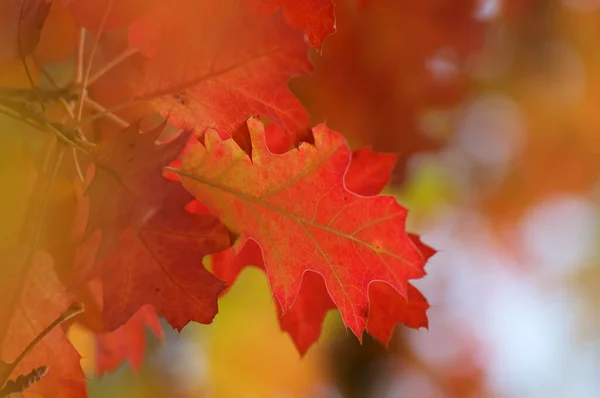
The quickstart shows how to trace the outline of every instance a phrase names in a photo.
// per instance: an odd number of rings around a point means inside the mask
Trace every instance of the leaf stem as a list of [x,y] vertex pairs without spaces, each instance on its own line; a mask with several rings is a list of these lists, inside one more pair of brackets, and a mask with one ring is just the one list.
[[92,84],[126,59],[135,54],[139,52],[139,48],[127,48],[127,49],[105,65],[97,71],[90,77],[87,82],[88,86]]
[[74,77],[74,81],[76,86],[80,87],[83,80],[83,74],[84,54],[86,38],[86,31],[84,27],[80,27],[78,44],[76,56],[76,61]]
[[77,127],[84,123],[88,123],[103,117],[110,117],[109,115],[113,112],[117,111],[142,102],[146,101],[148,99],[134,99],[129,100],[113,106],[106,108],[102,111],[85,118],[83,118],[75,123],[72,127]]
[[87,94],[87,89],[89,84],[89,80],[95,54],[97,50],[102,32],[107,19],[111,9],[114,0],[109,0],[108,4],[101,20],[96,37],[92,46],[81,85],[81,91],[79,99],[76,110],[76,117],[78,121],[81,120],[83,108],[84,99]]
[[130,124],[130,123],[119,117],[115,114],[111,112],[107,112],[107,109],[99,103],[93,100],[88,97],[84,98],[85,105],[86,105],[98,112],[100,112],[110,120],[120,127],[127,128]]

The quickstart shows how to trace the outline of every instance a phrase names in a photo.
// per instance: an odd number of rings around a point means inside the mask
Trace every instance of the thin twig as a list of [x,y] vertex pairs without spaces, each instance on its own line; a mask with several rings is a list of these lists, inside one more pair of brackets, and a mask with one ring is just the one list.
[[105,65],[100,69],[93,74],[88,80],[88,86],[94,83],[98,79],[100,78],[112,69],[117,66],[126,59],[131,56],[139,52],[139,48],[127,48],[127,49]]
[[103,117],[109,117],[110,114],[117,111],[139,103],[145,102],[148,99],[132,99],[105,109],[104,111],[97,113],[82,119],[76,122],[72,127],[77,127],[83,124],[88,123],[94,121]]
[[[82,84],[84,76],[83,73],[84,56],[86,37],[86,30],[81,26],[79,32],[79,37],[76,55],[76,61],[74,75],[74,80],[75,86],[79,88],[79,101],[82,102],[82,99],[85,95],[86,89]],[[76,149],[72,147],[72,154],[75,167],[76,173],[80,181],[83,182],[85,178],[81,169]],[[82,117],[75,117],[75,110],[77,106],[77,102],[71,102],[71,104],[67,106],[69,117],[70,115],[72,121],[78,120]],[[82,133],[80,129],[73,129],[74,133],[78,138],[86,140],[85,134]]]
[[81,120],[83,108],[84,99],[87,94],[88,83],[96,51],[98,47],[101,35],[108,16],[110,12],[114,0],[109,0],[108,4],[101,21],[99,27],[98,32],[95,38],[86,67],[82,82],[81,83],[81,89],[82,89],[77,106],[76,110],[76,116],[78,121]]
[[80,27],[78,44],[76,56],[76,62],[74,76],[74,81],[76,86],[81,88],[81,84],[83,80],[83,74],[84,54],[86,38],[86,31],[84,27]]
[[61,96],[58,100],[58,101],[63,107],[67,113],[70,119],[71,120],[75,120],[75,115],[73,111],[73,107],[63,98]]
[[131,124],[115,114],[111,112],[107,112],[107,109],[99,103],[93,100],[88,97],[87,96],[84,100],[85,105],[88,106],[94,110],[101,113],[114,123],[121,127],[126,128]]
[[85,177],[78,158],[77,153],[77,149],[73,148],[72,149],[72,153],[75,166],[76,173],[78,178],[80,182],[84,183],[85,181]]
[[94,147],[94,144],[81,140],[76,137],[73,137],[73,140],[70,139],[63,133],[55,127],[49,124],[44,126],[44,130],[50,132],[56,136],[60,141],[69,146],[78,149],[87,154],[89,153],[85,148],[86,146],[90,147]]

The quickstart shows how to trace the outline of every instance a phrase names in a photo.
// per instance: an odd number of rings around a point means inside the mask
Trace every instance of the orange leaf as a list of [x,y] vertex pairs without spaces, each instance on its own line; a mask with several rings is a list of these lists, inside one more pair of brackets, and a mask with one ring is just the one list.
[[170,142],[157,145],[156,142],[163,130],[163,124],[151,131],[140,135],[139,124],[135,122],[112,139],[101,142],[92,152],[95,167],[94,178],[85,192],[90,197],[89,216],[85,235],[86,239],[97,229],[102,230],[103,240],[100,252],[100,256],[116,241],[121,231],[130,226],[137,229],[159,207],[172,189],[176,188],[176,184],[169,184],[162,176],[162,168],[179,155],[187,140],[187,134],[182,134]]
[[204,145],[195,145],[183,158],[181,169],[183,185],[220,217],[226,226],[240,235],[241,244],[252,238],[262,247],[265,269],[273,292],[284,312],[289,310],[297,297],[304,273],[311,270],[322,276],[332,300],[340,310],[344,322],[360,339],[367,323],[368,313],[368,287],[374,281],[386,282],[406,297],[408,280],[423,277],[424,258],[404,229],[406,210],[391,196],[362,197],[345,189],[343,178],[350,161],[351,154],[343,138],[323,125],[313,128],[315,146],[303,143],[296,149],[281,155],[275,155],[268,150],[265,140],[263,125],[256,119],[250,119],[248,123],[253,145],[253,157],[252,161],[232,140],[221,140],[215,131],[207,132]]
[[103,289],[103,320],[109,330],[114,330],[129,320],[140,307],[151,303],[173,327],[180,330],[191,320],[208,324],[217,312],[217,298],[225,285],[200,265],[204,255],[224,249],[230,245],[230,236],[218,219],[210,215],[197,216],[185,211],[184,206],[194,198],[179,185],[162,178],[162,168],[180,152],[186,143],[187,135],[183,134],[169,142],[157,146],[155,142],[162,130],[162,125],[148,133],[140,134],[135,123],[112,139],[100,143],[92,153],[96,169],[94,178],[86,191],[89,196],[89,219],[84,242],[78,250],[76,280],[83,281],[100,276]]
[[[283,313],[280,306],[278,310],[281,328],[289,334],[300,353],[305,354],[308,349],[319,338],[323,321],[328,311],[336,308],[328,294],[322,279],[314,272],[305,273],[298,296],[289,310]],[[409,284],[408,289],[408,296],[404,297],[388,285],[383,283],[376,283],[369,288],[369,318],[367,328],[370,333],[387,344],[396,323],[401,323],[413,328],[427,326],[427,302],[418,290]],[[345,176],[346,187],[352,191],[366,196],[377,194],[387,183],[396,159],[395,155],[374,152],[368,148],[363,148],[353,152],[350,166]],[[231,285],[245,265],[254,265],[264,269],[260,247],[254,241],[250,240],[239,250],[239,243],[230,249],[211,255],[215,275]],[[417,235],[408,234],[420,249],[426,260],[436,252],[421,242]]]
[[184,210],[184,205],[193,198],[182,189],[173,192],[162,207],[138,229],[128,227],[119,232],[117,243],[97,261],[93,261],[100,239],[100,233],[93,234],[81,247],[79,253],[79,280],[101,277],[103,291],[103,319],[108,329],[112,331],[124,324],[144,305],[151,304],[162,314],[173,328],[180,330],[191,321],[210,323],[217,312],[217,297],[226,286],[201,265],[202,258],[207,254],[221,250],[230,245],[229,235],[220,222],[214,216],[195,216]]
[[10,375],[2,373],[8,368],[8,364],[16,360],[27,346],[31,342],[67,310],[73,299],[59,282],[53,270],[52,258],[46,252],[38,251],[29,260],[24,246],[18,246],[13,249],[2,252],[3,263],[0,270],[0,391],[7,377],[15,378],[20,375],[26,375],[34,369],[44,366],[49,368],[48,373],[38,382],[26,390],[26,397],[42,396],[68,398],[78,398],[86,396],[85,380],[79,363],[80,356],[67,339],[61,327],[55,327],[30,350]]
[[[135,97],[151,99],[172,124],[180,128],[202,132],[208,127],[226,131],[233,136],[246,135],[245,121],[249,115],[261,114],[283,127],[286,131],[303,137],[309,133],[308,116],[301,104],[287,89],[288,80],[295,75],[305,74],[312,68],[307,59],[307,47],[300,32],[288,26],[279,13],[261,17],[251,11],[245,1],[233,0],[206,1],[182,0],[175,7],[169,2],[135,22],[130,29],[130,46],[141,47],[146,57],[133,84]],[[115,85],[119,80],[118,70],[114,70],[111,78]]]

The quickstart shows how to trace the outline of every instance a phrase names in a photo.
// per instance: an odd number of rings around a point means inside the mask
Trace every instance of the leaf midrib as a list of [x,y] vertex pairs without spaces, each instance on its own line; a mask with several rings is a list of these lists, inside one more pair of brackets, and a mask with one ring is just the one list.
[[[319,224],[296,215],[262,200],[261,199],[225,185],[220,184],[193,174],[184,171],[180,169],[168,169],[184,177],[193,180],[213,188],[218,189],[245,200],[255,203],[300,223],[303,223],[341,237],[351,240],[364,246],[376,252],[388,255],[403,262],[412,267],[413,265],[397,254],[384,249],[378,248],[366,242],[344,232]],[[398,217],[397,213],[390,216],[383,217],[376,220],[371,220],[371,226],[377,222],[382,222]],[[360,230],[365,229],[361,226]],[[353,194],[349,190],[348,193]]]

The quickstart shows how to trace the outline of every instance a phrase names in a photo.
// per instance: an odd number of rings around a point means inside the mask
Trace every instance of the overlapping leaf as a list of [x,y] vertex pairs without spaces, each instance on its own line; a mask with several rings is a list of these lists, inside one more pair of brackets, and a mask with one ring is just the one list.
[[261,114],[282,126],[288,133],[305,138],[309,132],[308,116],[301,104],[288,90],[287,83],[291,77],[309,72],[311,66],[307,59],[307,48],[302,32],[289,26],[279,12],[259,17],[245,1],[232,0],[201,2],[193,0],[181,0],[175,8],[168,2],[137,20],[130,28],[130,46],[141,48],[145,56],[133,81],[122,81],[118,68],[97,84],[111,84],[117,87],[127,86],[131,91],[131,97],[151,99],[164,115],[169,115],[170,122],[180,128],[201,132],[207,128],[218,128],[236,136],[244,128],[246,118],[250,115]]
[[74,299],[59,282],[52,268],[52,258],[45,252],[39,250],[30,257],[26,246],[17,246],[12,249],[2,251],[2,265],[0,269],[0,332],[0,391],[8,378],[13,379],[20,375],[25,375],[36,368],[45,366],[49,368],[48,373],[39,382],[28,388],[25,396],[44,396],[64,398],[81,398],[86,396],[86,388],[82,370],[79,364],[80,356],[69,342],[60,327],[55,327],[30,349],[14,369],[10,366],[37,336],[68,310]]
[[100,276],[103,289],[103,320],[110,331],[116,329],[127,321],[143,305],[152,304],[174,328],[180,329],[191,321],[209,323],[217,312],[217,297],[225,285],[203,268],[201,262],[204,255],[227,248],[230,243],[229,234],[214,216],[195,216],[185,211],[183,206],[193,198],[178,185],[163,179],[162,169],[181,149],[187,136],[183,135],[168,143],[160,145],[155,144],[161,128],[141,135],[135,124],[113,139],[101,143],[93,154],[97,172],[87,191],[91,203],[86,240],[79,249],[78,262],[78,281]]
[[101,229],[104,241],[101,252],[105,252],[117,239],[121,231],[129,227],[137,229],[158,209],[175,186],[162,179],[162,168],[172,160],[176,158],[185,145],[187,138],[184,133],[170,142],[157,146],[156,141],[162,133],[164,125],[160,125],[150,132],[141,134],[136,122],[112,139],[101,142],[92,152],[94,167],[94,178],[85,191],[90,199],[89,212],[85,237],[89,237],[96,229]]
[[303,276],[308,271],[315,272],[324,278],[327,289],[333,301],[340,310],[344,322],[360,338],[368,320],[368,287],[374,281],[381,281],[389,284],[401,294],[407,295],[408,280],[424,276],[424,257],[403,229],[407,211],[390,196],[363,197],[347,190],[344,185],[344,175],[349,165],[351,153],[342,137],[322,125],[312,129],[316,145],[302,144],[296,149],[281,155],[272,154],[266,146],[263,125],[255,119],[250,119],[248,123],[253,145],[253,157],[252,161],[232,140],[222,141],[214,131],[207,132],[204,145],[199,144],[189,150],[181,163],[182,184],[224,221],[226,226],[240,235],[242,244],[249,239],[255,240],[262,248],[266,272],[273,292],[284,313],[290,309],[298,294]]
[[[387,344],[396,323],[402,323],[410,327],[417,328],[428,325],[426,311],[429,307],[426,300],[418,290],[409,283],[407,296],[403,297],[389,285],[381,283],[371,284],[369,291],[369,314],[367,330],[381,341]],[[321,278],[316,273],[308,272],[304,276],[299,293],[290,310],[284,313],[278,306],[278,314],[282,330],[288,332],[300,353],[304,354],[312,344],[316,342],[321,332],[321,326],[328,311],[335,308]],[[374,195],[381,191],[388,181],[396,159],[395,155],[372,152],[368,147],[353,152],[352,161],[345,176],[346,187],[353,192],[367,196]],[[231,285],[244,266],[253,265],[263,268],[263,262],[260,247],[250,239],[240,250],[237,246],[211,256],[214,274]],[[426,260],[435,252],[421,242],[417,236],[408,234],[420,249]]]

